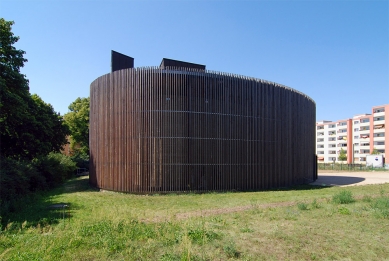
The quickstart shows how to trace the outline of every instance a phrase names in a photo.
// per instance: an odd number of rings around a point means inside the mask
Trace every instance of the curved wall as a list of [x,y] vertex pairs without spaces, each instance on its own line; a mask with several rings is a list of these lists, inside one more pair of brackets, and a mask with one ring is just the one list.
[[312,182],[316,177],[315,134],[315,103],[311,98],[293,89],[274,83],[248,77],[209,71],[192,71],[171,68],[167,70],[152,67],[125,69],[101,76],[91,83],[90,94],[90,182],[97,187],[109,190],[139,193],[210,190],[258,190]]

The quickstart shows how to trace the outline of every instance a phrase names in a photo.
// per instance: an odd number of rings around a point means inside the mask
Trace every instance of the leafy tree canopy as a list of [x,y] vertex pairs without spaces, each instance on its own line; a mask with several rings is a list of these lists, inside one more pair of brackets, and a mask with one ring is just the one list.
[[70,104],[68,108],[71,111],[64,115],[65,122],[68,126],[70,130],[71,136],[71,149],[76,152],[80,152],[84,153],[89,154],[89,120],[90,102],[90,98],[80,98],[80,97]]
[[338,159],[339,161],[343,161],[347,160],[347,158],[346,151],[342,148],[341,148]]
[[30,95],[28,81],[24,75],[20,73],[20,69],[27,60],[22,56],[26,53],[22,50],[18,50],[13,46],[19,39],[19,37],[14,36],[11,30],[14,22],[5,20],[0,17],[0,37],[1,41],[0,52],[0,123],[1,155],[7,157],[19,159],[23,158],[30,159],[40,155],[45,155],[52,151],[57,152],[61,149],[62,145],[66,143],[66,136],[69,132],[68,128],[63,123],[62,117],[54,111],[51,105],[47,104],[37,95]]

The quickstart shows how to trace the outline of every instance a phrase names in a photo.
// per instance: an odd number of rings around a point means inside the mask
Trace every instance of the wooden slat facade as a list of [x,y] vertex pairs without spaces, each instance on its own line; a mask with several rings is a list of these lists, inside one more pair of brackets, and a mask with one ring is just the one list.
[[98,77],[90,86],[90,182],[97,187],[108,190],[136,193],[153,193],[187,191],[259,190],[311,182],[316,179],[315,132],[315,124],[316,106],[313,100],[304,94],[288,87],[258,79],[230,74],[210,71],[200,71],[193,69],[148,67],[121,70]]

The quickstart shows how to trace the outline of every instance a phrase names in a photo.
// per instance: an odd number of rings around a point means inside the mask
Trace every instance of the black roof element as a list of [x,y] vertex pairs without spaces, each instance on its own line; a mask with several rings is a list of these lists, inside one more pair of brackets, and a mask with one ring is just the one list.
[[205,70],[206,66],[205,65],[197,64],[186,62],[176,60],[165,58],[163,58],[161,62],[160,67],[161,69],[165,69],[168,67],[173,67],[190,68],[200,70]]
[[111,72],[113,72],[119,70],[130,68],[134,68],[134,58],[130,57],[115,51],[111,50]]

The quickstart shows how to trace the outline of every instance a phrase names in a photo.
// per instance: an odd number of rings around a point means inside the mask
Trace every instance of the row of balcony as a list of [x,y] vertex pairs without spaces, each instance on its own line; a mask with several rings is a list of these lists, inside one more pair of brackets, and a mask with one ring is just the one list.
[[[331,150],[326,153],[322,150],[318,151],[317,150],[317,155],[322,155],[327,154],[338,155],[340,154],[340,150],[334,151],[336,150]],[[369,154],[371,153],[370,149],[361,149],[359,150],[354,150],[354,155],[359,154]],[[385,148],[374,148],[380,153],[385,153]],[[346,149],[344,152],[347,154],[347,153]]]

